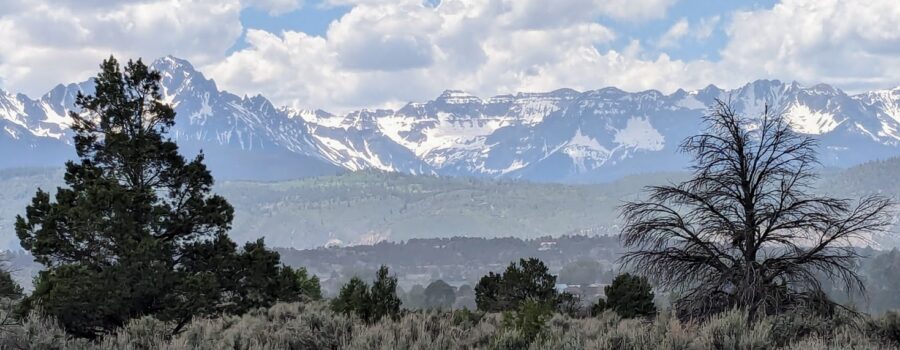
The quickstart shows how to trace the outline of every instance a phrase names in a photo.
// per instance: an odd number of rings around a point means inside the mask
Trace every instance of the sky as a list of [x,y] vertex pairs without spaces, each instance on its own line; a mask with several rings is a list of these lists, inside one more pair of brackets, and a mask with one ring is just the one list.
[[548,91],[565,87],[583,91],[613,86],[629,91],[656,89],[668,94],[679,88],[698,89],[711,84],[731,89],[757,79],[777,79],[809,85],[828,83],[851,93],[900,86],[900,3],[896,0],[846,1],[827,0],[739,1],[683,0],[165,0],[0,0],[0,89],[38,97],[59,83],[81,82],[94,75],[104,57],[157,59],[167,54],[186,59],[221,88],[240,95],[264,95],[278,105],[341,112],[359,108],[396,107],[408,102],[432,99],[447,89],[459,89],[484,97],[507,93]]

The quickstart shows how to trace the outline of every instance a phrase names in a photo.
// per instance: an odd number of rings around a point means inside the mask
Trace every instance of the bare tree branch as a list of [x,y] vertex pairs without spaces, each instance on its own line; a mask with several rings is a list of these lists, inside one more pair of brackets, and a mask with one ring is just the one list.
[[768,107],[760,118],[740,118],[728,103],[718,100],[705,119],[707,132],[686,139],[679,149],[694,156],[693,177],[681,184],[648,187],[648,200],[623,204],[622,215],[625,225],[621,234],[624,245],[633,249],[621,259],[626,265],[650,278],[659,285],[682,293],[676,305],[687,315],[701,317],[732,307],[745,308],[751,316],[781,312],[799,307],[810,307],[820,310],[835,308],[825,296],[820,278],[824,277],[841,284],[850,292],[863,290],[862,280],[854,269],[858,255],[852,245],[867,242],[873,234],[885,231],[890,225],[893,206],[890,200],[877,196],[864,197],[857,202],[811,194],[816,175],[813,169],[818,165],[815,150],[818,144],[812,138],[794,133],[780,116],[771,115]]

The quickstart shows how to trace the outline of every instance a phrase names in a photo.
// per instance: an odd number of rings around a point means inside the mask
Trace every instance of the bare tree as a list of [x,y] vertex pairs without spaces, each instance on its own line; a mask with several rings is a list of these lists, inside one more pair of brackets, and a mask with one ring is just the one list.
[[679,296],[675,306],[687,317],[702,317],[725,309],[737,307],[747,310],[750,317],[781,312],[792,308],[816,306],[819,311],[831,309],[835,304],[828,300],[820,283],[823,277],[841,285],[848,291],[863,292],[864,286],[854,267],[858,254],[853,245],[867,242],[872,234],[886,230],[890,224],[891,201],[883,197],[869,196],[856,201],[815,195],[812,190],[816,177],[816,142],[812,138],[794,133],[781,117],[771,115],[767,107],[762,117],[751,119],[739,117],[728,103],[719,100],[705,118],[706,132],[684,140],[681,150],[694,156],[693,178],[677,185],[649,187],[647,200],[626,203],[621,210],[625,225],[622,234],[624,245],[633,249],[622,257],[626,265]]

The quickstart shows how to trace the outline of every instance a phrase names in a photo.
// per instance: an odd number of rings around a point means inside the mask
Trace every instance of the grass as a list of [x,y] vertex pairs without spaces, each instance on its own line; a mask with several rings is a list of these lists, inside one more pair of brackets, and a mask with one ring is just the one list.
[[17,324],[4,326],[0,335],[0,348],[5,349],[773,349],[897,349],[897,331],[900,327],[900,318],[892,314],[880,319],[854,318],[823,319],[799,315],[772,317],[749,323],[743,312],[733,311],[721,314],[701,324],[680,322],[668,313],[662,313],[652,320],[622,319],[610,311],[592,318],[574,318],[556,313],[545,321],[536,337],[531,341],[519,330],[505,322],[502,315],[465,311],[409,311],[395,319],[385,319],[369,326],[358,319],[331,312],[325,302],[282,304],[250,312],[244,315],[195,320],[180,334],[170,338],[171,325],[147,317],[134,320],[114,334],[92,341],[71,338],[51,320],[33,313]]

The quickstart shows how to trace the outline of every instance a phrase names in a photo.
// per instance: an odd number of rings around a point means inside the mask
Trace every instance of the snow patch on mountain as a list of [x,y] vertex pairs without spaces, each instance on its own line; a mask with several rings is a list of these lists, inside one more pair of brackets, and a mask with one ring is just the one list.
[[[453,148],[461,148],[466,149],[479,148],[484,145],[484,137],[498,129],[502,124],[502,120],[492,119],[483,120],[457,118],[450,113],[440,112],[436,115],[438,123],[435,127],[424,130],[424,140],[415,143],[412,149],[417,156],[429,158],[427,156],[438,150]],[[445,161],[442,156],[433,159],[432,165],[439,166]]]
[[7,120],[24,128],[28,128],[25,118],[27,117],[24,109],[24,104],[16,97],[0,89],[0,119]]
[[575,134],[566,144],[561,151],[569,156],[572,160],[576,169],[581,172],[597,169],[602,166],[609,157],[611,153],[608,149],[604,147],[595,139],[583,134],[580,128],[576,130]]
[[541,96],[529,96],[529,97],[517,99],[514,102],[515,117],[525,125],[535,125],[543,121],[545,117],[561,109],[559,98],[552,98]]
[[447,90],[437,99],[443,102],[449,104],[481,104],[482,100],[479,98],[464,91],[458,90]]
[[704,110],[708,108],[708,106],[701,102],[694,96],[696,94],[687,94],[686,96],[676,102],[676,106],[687,109],[698,110]]
[[791,125],[794,130],[801,133],[816,135],[827,133],[835,129],[840,123],[832,113],[811,110],[807,105],[792,105],[787,111],[785,111],[782,115]]
[[43,122],[49,124],[54,125],[58,128],[62,130],[67,129],[71,127],[72,121],[71,117],[66,113],[61,114],[56,112],[46,101],[41,101],[40,107],[45,112],[46,116]]
[[[163,98],[175,108],[178,120],[170,135],[181,144],[206,152],[226,165],[233,159],[254,163],[254,168],[240,176],[291,167],[290,173],[278,176],[298,177],[295,172],[309,167],[331,171],[376,169],[421,174],[460,176],[510,177],[540,181],[591,181],[613,178],[635,172],[667,170],[680,166],[673,147],[666,148],[666,141],[675,142],[701,130],[700,116],[718,99],[731,102],[737,113],[748,117],[751,124],[765,112],[784,115],[796,131],[813,135],[822,141],[823,158],[831,165],[842,165],[900,154],[900,88],[850,96],[825,84],[806,89],[796,83],[786,84],[776,80],[758,80],[731,91],[712,86],[691,92],[681,90],[668,95],[652,90],[632,93],[611,87],[583,92],[568,89],[500,95],[484,99],[459,90],[447,90],[431,101],[409,103],[399,110],[364,110],[338,115],[319,110],[275,107],[264,96],[240,97],[219,89],[186,61],[169,56],[154,62],[151,67],[161,72]],[[73,108],[77,91],[91,91],[93,84],[89,82],[58,86],[37,100],[0,91],[0,141],[18,150],[41,152],[45,143],[71,148],[69,109]]]
[[577,129],[575,134],[570,140],[566,146],[581,146],[591,150],[604,151],[609,151],[601,145],[597,140],[583,134],[582,133],[581,128]]
[[628,119],[625,128],[618,131],[615,135],[614,141],[620,144],[631,146],[637,149],[652,151],[659,151],[664,148],[665,138],[659,131],[654,128],[646,117],[632,117]]
[[377,119],[379,129],[392,140],[405,147],[412,150],[416,147],[416,142],[407,141],[401,134],[410,132],[416,123],[415,122],[414,118],[401,115],[394,115],[385,117]]
[[21,137],[19,133],[15,130],[7,126],[4,126],[4,129],[12,138],[17,140]]

